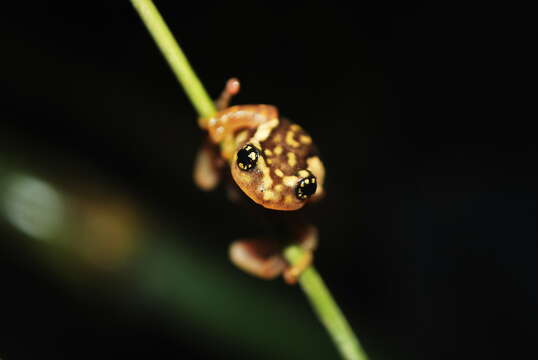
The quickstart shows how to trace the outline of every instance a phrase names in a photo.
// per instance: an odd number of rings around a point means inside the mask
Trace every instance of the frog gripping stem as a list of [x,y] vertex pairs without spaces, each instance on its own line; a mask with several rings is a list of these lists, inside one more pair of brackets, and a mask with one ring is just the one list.
[[[205,90],[160,14],[151,0],[130,0],[151,34],[198,113],[200,118],[210,118],[217,112],[215,105]],[[342,358],[349,360],[368,360],[367,356],[342,312],[337,305],[322,279],[313,266],[309,266],[299,277],[299,282],[320,320],[328,332]],[[290,245],[283,250],[284,255],[289,262],[294,265],[303,258],[304,252],[298,245]],[[233,95],[239,91],[239,84],[232,84],[226,87],[222,102],[226,104]]]
[[[216,107],[217,111],[221,111],[229,107],[232,97],[238,94],[240,90],[240,81],[236,78],[230,78],[227,82],[220,96],[215,102]],[[202,130],[207,130],[209,126],[209,122],[211,119],[211,117],[206,116],[204,117],[198,117],[198,124]]]

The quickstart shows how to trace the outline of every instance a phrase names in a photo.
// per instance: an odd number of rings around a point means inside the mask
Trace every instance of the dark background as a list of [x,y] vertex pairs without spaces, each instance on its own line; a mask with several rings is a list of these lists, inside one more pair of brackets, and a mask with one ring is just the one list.
[[[531,22],[525,19],[525,9],[464,3],[360,2],[353,8],[334,2],[281,3],[277,2],[156,2],[208,91],[216,97],[229,76],[238,76],[243,88],[235,103],[268,103],[278,105],[281,112],[306,128],[317,142],[328,170],[327,199],[307,211],[322,233],[316,263],[372,359],[534,358],[536,354],[538,243],[536,176],[536,134],[530,125],[536,121],[535,97],[524,89],[534,83],[529,68]],[[227,201],[222,191],[206,194],[197,190],[190,179],[193,159],[201,140],[194,111],[128,1],[90,2],[31,2],[7,8],[1,15],[1,83],[4,91],[0,113],[0,175],[22,170],[44,179],[79,205],[68,223],[75,234],[89,203],[115,214],[107,204],[119,202],[122,215],[134,203],[145,212],[126,222],[134,228],[144,218],[158,219],[143,229],[148,234],[165,226],[173,243],[175,233],[215,262],[228,278],[239,278],[254,312],[243,314],[254,337],[273,341],[280,350],[252,341],[261,358],[332,358],[337,357],[298,289],[284,286],[279,279],[269,284],[247,277],[226,263],[226,247],[233,238],[257,233],[257,224]],[[59,245],[34,245],[31,236],[22,234],[5,218],[0,216],[0,359],[154,358],[217,359],[256,357],[233,335],[233,325],[218,332],[193,330],[199,318],[175,328],[187,314],[171,319],[122,289],[131,273],[78,264],[76,259],[61,267],[59,258],[73,256]],[[272,310],[256,305],[265,292],[286,298],[292,307],[274,313],[285,326],[275,329],[265,326],[263,313]],[[305,312],[305,337],[312,350],[300,349],[285,324],[291,308]],[[201,312],[215,308],[228,287],[223,286]]]

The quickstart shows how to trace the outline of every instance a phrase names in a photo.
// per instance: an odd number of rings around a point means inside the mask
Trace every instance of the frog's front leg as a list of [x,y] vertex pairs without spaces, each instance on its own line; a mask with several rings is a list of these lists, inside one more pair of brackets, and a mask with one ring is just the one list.
[[222,177],[223,168],[225,164],[223,160],[220,157],[218,150],[211,142],[206,139],[200,147],[195,159],[194,165],[193,178],[196,185],[202,190],[207,191],[213,190],[219,183]]
[[300,276],[303,271],[312,263],[313,257],[312,253],[317,246],[318,238],[318,233],[316,228],[312,225],[308,225],[303,227],[294,229],[293,234],[295,242],[305,250],[304,256],[297,265],[290,266],[283,256],[282,253],[284,246],[282,242],[274,239],[263,238],[253,239],[240,239],[233,242],[230,247],[229,254],[231,261],[242,270],[252,275],[265,279],[272,279],[282,274],[285,280],[289,284],[294,284]]
[[[221,179],[224,162],[221,158],[216,146],[208,139],[205,139],[197,154],[194,165],[194,171],[193,176],[195,184],[201,189],[207,191],[213,190],[217,186]],[[232,78],[227,81],[226,85],[220,96],[215,102],[218,112],[228,107],[231,98],[239,92],[240,88],[240,83],[236,78]]]

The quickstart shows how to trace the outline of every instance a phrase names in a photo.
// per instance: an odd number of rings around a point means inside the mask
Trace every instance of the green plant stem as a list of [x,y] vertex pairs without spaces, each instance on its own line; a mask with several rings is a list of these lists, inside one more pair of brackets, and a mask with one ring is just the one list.
[[[322,323],[326,328],[341,354],[343,359],[354,360],[368,360],[367,356],[342,312],[339,308],[326,285],[321,277],[314,267],[310,266],[300,275],[299,282],[302,288]],[[284,254],[287,260],[293,264],[297,262],[302,258],[304,251],[298,245],[291,245],[284,249]]]
[[216,111],[215,105],[205,90],[202,84],[194,72],[186,57],[181,50],[179,46],[159,12],[152,1],[144,0],[131,0],[131,2],[139,14],[156,43],[172,69],[176,77],[193,105],[200,116],[204,118],[212,116]]
[[[203,87],[161,16],[151,0],[130,0],[159,47],[194,106],[201,117],[211,117],[216,111],[215,106]],[[321,277],[313,266],[309,266],[300,276],[299,282],[313,307],[321,322],[326,328],[343,358],[347,360],[368,360],[349,324],[328,290]],[[295,245],[290,245],[284,251],[285,258],[292,264],[297,263],[303,255],[303,250]]]

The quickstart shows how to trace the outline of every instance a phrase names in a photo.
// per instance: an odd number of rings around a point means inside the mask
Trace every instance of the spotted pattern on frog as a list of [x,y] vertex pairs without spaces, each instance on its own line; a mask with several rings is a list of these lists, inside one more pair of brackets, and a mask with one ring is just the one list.
[[[251,132],[251,136],[242,136],[243,142],[239,146],[254,146],[258,149],[260,156],[256,169],[247,173],[234,170],[232,164],[232,175],[242,190],[254,201],[268,208],[283,210],[294,210],[302,207],[307,199],[314,195],[320,195],[312,184],[301,183],[304,178],[311,177],[324,176],[324,169],[318,167],[315,171],[309,168],[309,163],[321,163],[310,136],[298,125],[292,123],[286,119],[280,119],[278,123],[274,122],[266,126],[262,133],[259,129]],[[308,185],[305,191],[296,189],[301,185]]]

